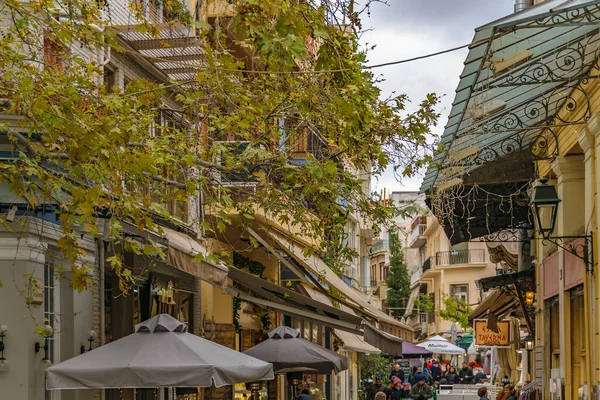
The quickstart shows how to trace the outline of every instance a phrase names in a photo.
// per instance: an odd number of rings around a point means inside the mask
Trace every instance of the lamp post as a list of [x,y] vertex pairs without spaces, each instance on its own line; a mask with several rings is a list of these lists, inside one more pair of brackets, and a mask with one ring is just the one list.
[[524,346],[527,353],[527,374],[528,372],[530,379],[532,375],[531,366],[531,359],[530,354],[533,349],[534,349],[535,345],[535,337],[531,335],[531,333],[525,337],[524,342]]
[[[535,228],[542,237],[544,241],[548,241],[554,244],[560,248],[574,255],[583,261],[588,272],[591,272],[593,268],[593,255],[590,251],[593,247],[593,240],[592,235],[570,236],[553,236],[552,233],[555,229],[558,207],[561,201],[558,196],[555,186],[547,184],[547,179],[540,177],[538,185],[533,188],[530,204],[531,211],[534,220]],[[571,241],[577,239],[584,239],[583,244],[579,244],[575,245],[571,243],[563,246],[564,241]]]

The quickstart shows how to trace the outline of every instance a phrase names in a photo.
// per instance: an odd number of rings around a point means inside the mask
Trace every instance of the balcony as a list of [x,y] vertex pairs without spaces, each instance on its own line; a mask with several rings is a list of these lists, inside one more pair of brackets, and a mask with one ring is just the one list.
[[433,259],[433,257],[429,257],[423,264],[422,268],[422,272],[424,273],[428,270],[429,270],[433,267],[432,263]]
[[435,258],[435,264],[438,266],[459,265],[462,264],[486,264],[485,251],[484,249],[474,249],[470,250],[455,250],[443,252],[437,252]]
[[380,240],[372,245],[371,248],[371,254],[374,254],[381,251],[387,251],[389,248],[389,241],[387,240]]
[[411,275],[411,280],[410,284],[411,288],[418,283],[422,275],[422,267],[421,269],[418,265],[417,267],[413,269],[413,273]]
[[410,246],[408,247],[414,248],[418,248],[425,244],[427,240],[424,234],[427,228],[427,224],[416,224],[418,225],[414,226],[411,232]]

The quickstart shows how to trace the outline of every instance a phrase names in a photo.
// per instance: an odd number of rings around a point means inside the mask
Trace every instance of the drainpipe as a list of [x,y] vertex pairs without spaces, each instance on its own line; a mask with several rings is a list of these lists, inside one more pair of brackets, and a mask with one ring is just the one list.
[[533,6],[534,1],[532,0],[515,0],[514,11],[515,13],[518,12],[522,11],[532,6]]

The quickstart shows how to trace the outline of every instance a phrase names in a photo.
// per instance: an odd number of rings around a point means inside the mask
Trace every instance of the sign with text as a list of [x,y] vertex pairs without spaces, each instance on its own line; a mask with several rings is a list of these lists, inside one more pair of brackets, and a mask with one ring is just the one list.
[[488,328],[486,319],[474,320],[474,345],[484,347],[493,347],[506,348],[511,347],[510,340],[511,342],[511,324],[510,320],[505,320],[497,321],[497,327],[496,332]]

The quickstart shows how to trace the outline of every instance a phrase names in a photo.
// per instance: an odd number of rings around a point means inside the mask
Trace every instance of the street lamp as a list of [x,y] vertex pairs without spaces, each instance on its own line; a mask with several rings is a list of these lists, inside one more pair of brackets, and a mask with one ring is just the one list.
[[561,201],[558,196],[555,186],[547,184],[548,179],[544,178],[539,179],[540,184],[534,187],[530,204],[536,229],[545,239],[550,239],[549,238],[555,227],[558,205]]
[[[593,257],[593,252],[589,251],[593,248],[593,240],[592,235],[574,236],[551,236],[556,224],[558,206],[561,201],[558,196],[555,186],[547,184],[548,180],[540,177],[538,185],[533,188],[530,204],[531,212],[533,216],[535,227],[544,240],[549,241],[564,250],[574,255],[583,261],[588,272],[592,272],[594,262]],[[576,244],[570,243],[566,245],[561,244],[566,241],[571,241],[577,239],[584,239],[583,244]]]
[[526,349],[528,353],[534,349],[535,342],[535,338],[530,334],[528,334],[525,338],[524,340],[525,348]]

